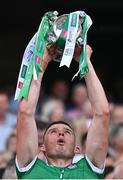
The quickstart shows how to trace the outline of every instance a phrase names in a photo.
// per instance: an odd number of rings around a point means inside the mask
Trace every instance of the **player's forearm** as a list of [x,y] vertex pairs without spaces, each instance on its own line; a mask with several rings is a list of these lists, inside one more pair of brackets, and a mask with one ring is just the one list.
[[27,116],[32,115],[34,115],[38,100],[39,96],[41,83],[43,75],[44,74],[40,73],[38,79],[36,80],[33,79],[31,83],[28,96],[28,100],[22,99],[19,105],[19,112],[25,114],[29,115]]
[[105,93],[101,84],[98,78],[90,61],[88,62],[89,68],[89,73],[85,76],[85,80],[86,82],[87,88],[89,99],[91,103],[93,109],[93,113],[96,115],[98,115],[107,114],[108,116],[109,110],[108,104]]
[[[33,79],[31,83],[30,90],[29,88],[28,100],[22,99],[20,103],[19,104],[18,114],[17,131],[17,158],[20,166],[23,167],[24,167],[30,163],[38,153],[38,136],[37,129],[34,116],[39,96],[41,84],[43,76],[43,73],[46,69],[51,58],[49,54],[48,53],[47,48],[44,53],[42,62],[41,67],[41,74],[40,72],[37,80],[35,80]],[[25,155],[26,153],[26,157]]]
[[[86,147],[86,153],[89,158],[97,167],[102,168],[104,164],[107,152],[108,142],[108,133],[109,115],[109,109],[107,100],[102,86],[96,74],[90,61],[89,62],[89,72],[86,76],[85,79],[87,87],[88,95],[92,106],[93,112],[93,120],[88,132]],[[93,144],[92,142],[93,139]]]
[[[17,128],[17,156],[18,162],[20,167],[24,167],[28,165],[34,158],[37,155],[38,151],[38,138],[37,129],[34,117],[36,107],[39,95],[42,78],[43,75],[40,72],[38,79],[39,80],[32,80],[28,96],[28,100],[22,99],[19,105],[18,117]],[[26,153],[26,157],[25,155]]]

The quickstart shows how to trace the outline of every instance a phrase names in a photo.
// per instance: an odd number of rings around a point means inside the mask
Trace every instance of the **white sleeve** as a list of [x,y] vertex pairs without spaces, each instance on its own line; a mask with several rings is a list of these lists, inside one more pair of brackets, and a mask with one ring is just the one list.
[[104,168],[99,168],[94,165],[87,156],[86,154],[85,157],[89,165],[93,171],[99,174],[102,174],[103,173],[105,168],[105,163],[103,167]]
[[37,160],[37,156],[25,167],[20,168],[17,160],[17,156],[16,155],[15,163],[17,168],[19,172],[25,172],[30,170],[36,161]]

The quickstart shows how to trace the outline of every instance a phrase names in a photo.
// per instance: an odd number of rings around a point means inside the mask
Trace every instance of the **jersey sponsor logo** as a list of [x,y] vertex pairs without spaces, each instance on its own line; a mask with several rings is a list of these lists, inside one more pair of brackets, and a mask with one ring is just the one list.
[[75,12],[72,16],[71,25],[72,27],[76,27],[77,21],[77,14]]
[[27,66],[25,65],[23,65],[21,73],[21,77],[24,78],[25,78],[25,77],[27,70]]
[[72,165],[68,166],[69,169],[73,169],[77,167],[77,165],[75,164],[70,164]]

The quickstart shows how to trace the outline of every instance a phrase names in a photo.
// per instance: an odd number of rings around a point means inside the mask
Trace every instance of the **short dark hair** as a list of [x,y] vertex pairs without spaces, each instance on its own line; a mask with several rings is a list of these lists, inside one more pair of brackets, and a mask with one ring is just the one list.
[[46,128],[46,129],[44,133],[44,137],[48,129],[52,126],[56,124],[62,124],[67,125],[71,130],[72,128],[73,133],[74,131],[73,127],[67,122],[65,121],[57,121],[50,123]]

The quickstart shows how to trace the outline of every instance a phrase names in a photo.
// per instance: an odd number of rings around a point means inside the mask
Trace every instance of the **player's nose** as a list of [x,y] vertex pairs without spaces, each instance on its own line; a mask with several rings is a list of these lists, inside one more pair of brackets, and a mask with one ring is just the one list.
[[60,136],[64,136],[64,132],[59,132],[58,135]]

